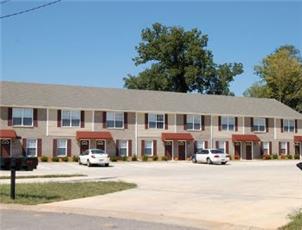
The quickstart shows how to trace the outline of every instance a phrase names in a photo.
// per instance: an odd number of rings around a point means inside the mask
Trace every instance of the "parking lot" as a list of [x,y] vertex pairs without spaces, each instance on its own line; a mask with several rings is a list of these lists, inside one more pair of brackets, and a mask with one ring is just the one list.
[[[285,161],[250,161],[232,162],[226,166],[216,165],[194,164],[190,162],[123,162],[113,163],[112,167],[94,167],[90,168],[72,163],[39,163],[39,169],[32,173],[36,174],[81,173],[89,176],[82,178],[42,179],[30,179],[26,181],[67,180],[83,179],[114,180],[120,180],[137,183],[138,188],[107,195],[47,204],[37,206],[39,210],[77,213],[100,216],[109,216],[121,218],[130,218],[139,220],[177,224],[185,226],[216,229],[250,229],[250,227],[272,229],[284,224],[289,220],[287,215],[302,207],[302,171],[295,166],[299,161],[289,160]],[[30,174],[30,172],[23,172],[19,174]],[[1,172],[2,176],[8,172]]]

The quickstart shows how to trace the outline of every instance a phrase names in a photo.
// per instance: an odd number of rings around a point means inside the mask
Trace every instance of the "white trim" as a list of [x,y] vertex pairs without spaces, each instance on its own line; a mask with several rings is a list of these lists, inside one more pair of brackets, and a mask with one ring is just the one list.
[[[120,130],[125,129],[125,118],[124,115],[125,117],[124,113],[126,112],[118,111],[106,111],[106,129]],[[122,127],[117,127],[115,126],[116,118],[116,113],[122,113]],[[108,113],[113,113],[114,117],[114,119],[113,117],[114,127],[109,127],[107,123],[108,119]]]
[[[236,130],[236,117],[230,116],[221,116],[221,131],[230,132],[235,132]],[[223,118],[226,118],[227,122],[227,129],[223,129]],[[233,119],[234,119],[233,129],[229,129],[231,128],[229,127],[231,123],[230,122],[231,117]]]
[[26,138],[26,143],[25,154],[27,158],[28,154],[27,152],[28,146],[28,141],[31,140],[35,140],[35,153],[34,157],[37,157],[38,151],[38,139],[36,138]]
[[213,116],[211,114],[210,116],[210,148],[213,148],[213,123],[212,125],[213,120]]
[[173,131],[177,132],[177,114],[173,114],[175,115],[175,127],[174,125],[175,130]]
[[277,137],[277,131],[276,122],[276,118],[274,118],[274,138],[276,141]]
[[[165,128],[165,113],[148,113],[148,129],[154,129],[164,130]],[[150,128],[150,114],[156,115],[156,120],[155,124],[156,122],[156,127],[152,127]],[[157,125],[158,121],[157,120],[157,115],[163,115],[163,128],[158,128]]]
[[251,142],[251,146],[252,150],[251,148],[252,153],[251,155],[252,157],[252,161],[254,158],[254,150],[253,152],[254,148],[254,142]]
[[[283,119],[283,128],[282,126],[283,130],[284,133],[290,133],[288,134],[293,133],[295,132],[295,119]],[[292,123],[293,121],[293,131],[290,131],[290,129],[288,129],[286,132],[285,128],[285,124],[286,122],[289,128],[290,128],[289,124],[291,120]]]
[[[201,116],[203,115],[195,114],[186,114],[186,126],[188,123],[188,116],[192,116],[192,129],[187,128],[188,131],[201,131],[202,129],[202,121]],[[200,127],[199,129],[195,129],[194,127],[195,123],[194,120],[195,118],[193,117],[198,116],[200,123],[199,121]]]
[[49,110],[47,107],[46,112],[46,136],[49,136]]
[[[75,110],[61,110],[61,127],[59,128],[80,128],[81,126],[81,110],[73,109]],[[72,125],[72,115],[71,113],[74,112],[79,112],[79,125],[75,126]],[[63,125],[63,112],[69,112],[69,117],[70,125],[68,126]],[[84,112],[85,114],[85,111]]]
[[[58,138],[56,142],[56,157],[66,157],[68,152],[68,138]],[[58,152],[57,152],[59,148],[58,147],[58,140],[65,140],[66,142],[65,150],[66,148],[66,150],[64,155],[58,155]]]
[[129,155],[129,142],[128,144],[129,140],[127,139],[118,139],[118,141],[119,147],[118,145],[119,154],[117,155],[121,156],[120,153],[120,147],[121,141],[126,141],[126,157],[130,156]]
[[[12,107],[12,127],[34,127],[34,108],[30,108],[16,107]],[[28,110],[31,109],[31,113],[32,113],[31,119],[32,123],[30,125],[26,125],[22,124],[24,123],[24,110]],[[14,110],[15,110],[18,109],[22,111],[21,113],[21,117],[18,118],[21,118],[21,124],[15,125],[14,122]]]
[[136,149],[135,154],[137,157],[138,155],[138,115],[136,111],[135,116],[135,151]]
[[242,125],[243,129],[242,128],[242,133],[245,134],[245,117],[242,117],[242,122],[243,120],[242,124],[244,125]]
[[[144,155],[151,157],[155,156],[154,155],[154,147],[153,149],[154,145],[154,140],[146,139],[148,140],[144,140],[144,150],[143,148]],[[147,141],[151,141],[151,155],[149,155],[145,154],[146,142]]]

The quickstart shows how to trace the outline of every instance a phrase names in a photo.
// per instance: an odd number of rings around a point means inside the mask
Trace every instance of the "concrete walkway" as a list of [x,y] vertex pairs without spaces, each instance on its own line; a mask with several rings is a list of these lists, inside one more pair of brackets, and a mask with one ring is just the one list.
[[88,168],[84,166],[78,166],[72,163],[63,164],[41,164],[40,169],[34,172],[42,174],[49,172],[56,173],[51,170],[62,167],[60,173],[78,173],[87,174],[89,178],[103,177],[137,183],[139,188],[106,195],[40,205],[33,207],[43,211],[63,212],[108,217],[126,218],[170,224],[209,229],[275,229],[289,221],[288,215],[302,207],[302,171],[295,166],[299,161],[253,161],[249,162],[233,162],[229,165],[223,166],[196,164],[185,162],[116,163],[112,168]]

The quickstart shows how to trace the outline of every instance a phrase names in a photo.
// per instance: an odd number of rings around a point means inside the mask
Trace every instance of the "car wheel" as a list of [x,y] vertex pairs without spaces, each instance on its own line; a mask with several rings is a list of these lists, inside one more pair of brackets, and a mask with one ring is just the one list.
[[105,167],[108,167],[109,165],[109,163],[107,163],[106,162]]
[[91,164],[89,160],[87,160],[87,166],[90,167],[91,167]]
[[212,164],[212,162],[210,158],[207,158],[207,164]]
[[82,165],[81,161],[79,160],[78,159],[78,164],[81,165]]
[[222,165],[224,165],[228,162],[221,162]]
[[195,157],[193,159],[192,157],[192,162],[195,163],[197,163],[197,161]]

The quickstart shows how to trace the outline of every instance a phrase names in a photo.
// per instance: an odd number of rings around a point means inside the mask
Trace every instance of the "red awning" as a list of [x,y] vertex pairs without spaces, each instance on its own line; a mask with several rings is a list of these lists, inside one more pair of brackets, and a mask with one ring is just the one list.
[[163,141],[172,140],[180,140],[187,141],[187,140],[189,141],[194,140],[193,136],[189,133],[162,133],[162,139]]
[[256,135],[249,134],[239,135],[235,134],[237,135],[233,134],[235,135],[232,135],[232,139],[233,141],[246,142],[259,142],[260,140],[258,136]]
[[294,136],[294,142],[302,142],[302,136]]
[[78,140],[85,139],[100,139],[107,140],[112,139],[112,136],[110,132],[102,131],[77,131],[76,135],[76,139]]
[[6,138],[11,139],[15,139],[17,136],[15,131],[11,129],[6,129],[8,130],[0,130],[0,138],[4,139]]

